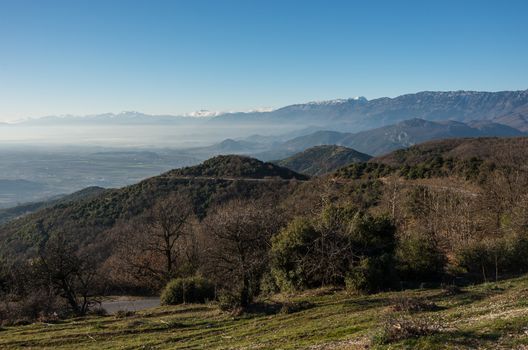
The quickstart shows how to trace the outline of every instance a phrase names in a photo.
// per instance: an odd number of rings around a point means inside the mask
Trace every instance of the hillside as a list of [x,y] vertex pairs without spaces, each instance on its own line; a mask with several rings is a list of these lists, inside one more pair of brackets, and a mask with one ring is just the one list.
[[[94,195],[66,202],[61,202],[0,226],[0,240],[10,242],[1,246],[0,251],[13,253],[26,251],[28,242],[18,238],[34,234],[37,223],[51,227],[76,227],[76,233],[83,245],[94,243],[105,245],[104,234],[120,220],[127,220],[142,213],[170,195],[189,196],[195,211],[199,217],[203,217],[210,206],[234,198],[260,198],[267,195],[286,196],[298,185],[295,180],[307,180],[308,176],[300,174],[288,169],[247,157],[239,156],[218,156],[196,166],[173,170],[161,175],[147,179],[136,184],[119,189],[110,189]],[[104,247],[108,255],[110,247]]]
[[269,163],[266,163],[250,157],[233,155],[221,155],[207,160],[200,165],[173,170],[165,174],[165,176],[172,177],[203,177],[226,178],[246,178],[257,179],[274,178],[288,180],[292,179],[303,180],[307,180],[308,176],[299,174],[289,169]]
[[427,142],[404,149],[397,150],[383,156],[372,158],[366,163],[351,164],[336,171],[334,176],[354,179],[365,178],[377,178],[395,174],[407,179],[457,177],[474,182],[481,182],[497,168],[527,170],[525,165],[528,160],[528,138],[524,137],[516,138],[467,138],[449,139]]
[[312,134],[295,138],[284,143],[276,149],[280,154],[281,150],[298,151],[318,145],[327,144],[333,144],[348,147],[367,154],[380,155],[385,154],[394,150],[407,147],[427,141],[450,138],[498,136],[503,137],[522,136],[523,132],[505,125],[485,121],[466,123],[451,121],[434,122],[421,119],[410,119],[388,126],[355,133],[346,133],[331,131],[319,131]]
[[494,118],[493,120],[498,123],[504,124],[509,126],[520,130],[524,132],[528,132],[528,106],[517,109],[516,111]]
[[[289,304],[314,288],[334,286],[333,292],[323,300],[316,296],[297,306],[291,304],[284,306],[284,313],[324,319],[330,313],[328,323],[321,332],[305,338],[307,345],[316,345],[326,341],[345,341],[344,334],[361,337],[376,331],[377,317],[391,305],[383,301],[379,305],[366,300],[386,300],[391,293],[376,293],[456,281],[463,285],[500,280],[528,273],[526,215],[528,138],[475,138],[432,141],[363,162],[352,163],[330,174],[311,178],[282,167],[243,156],[217,156],[197,166],[174,170],[124,188],[105,190],[95,195],[48,207],[0,226],[1,256],[9,263],[2,266],[4,286],[25,284],[33,259],[52,259],[67,233],[67,256],[79,256],[81,267],[88,266],[100,277],[88,288],[97,296],[113,293],[158,293],[171,278],[198,275],[212,280],[227,299],[219,299],[225,310],[246,310],[248,317],[260,317],[250,310],[269,310],[269,318],[282,304],[263,305],[268,295],[287,297]],[[449,290],[449,297],[433,296],[439,314],[463,324],[473,321],[471,312],[458,307],[466,294],[484,287],[468,288],[464,294]],[[45,276],[35,288],[37,296],[52,280],[57,291],[52,297],[63,301],[61,274],[49,274],[46,262],[38,276]],[[164,313],[178,324],[178,331],[193,329],[203,335],[208,330],[200,320],[208,316],[192,314],[193,321]],[[24,311],[37,306],[24,304],[30,294],[22,294],[21,309],[14,314],[5,306],[0,311],[14,323],[21,314],[29,321],[37,317]],[[176,258],[165,261],[163,230],[175,230],[185,227],[177,241],[168,241]],[[223,318],[226,314],[206,304],[199,311]],[[287,328],[283,313],[266,320],[279,322],[273,327]],[[363,333],[349,323],[350,317],[367,322],[359,326]],[[343,329],[336,333],[329,331],[342,317]],[[420,296],[435,295],[439,290],[422,290]],[[69,301],[61,310],[75,310],[75,304]],[[317,151],[340,150],[340,147],[318,147]],[[183,227],[179,217],[192,214]],[[179,269],[165,272],[169,261]],[[441,335],[435,334],[423,341],[437,341]],[[453,308],[455,316],[440,311]],[[368,297],[353,297],[363,293],[374,293]],[[478,300],[470,299],[471,305],[479,307]],[[232,327],[243,327],[237,320]],[[242,298],[252,293],[251,301]],[[292,336],[302,336],[291,329]],[[99,334],[102,341],[108,333]],[[116,320],[118,329],[124,324]],[[328,305],[340,305],[334,310]],[[339,291],[346,288],[349,294]]]
[[64,204],[98,195],[104,191],[104,188],[93,186],[95,187],[89,187],[74,193],[45,201],[22,204],[12,208],[0,209],[0,225],[5,223],[11,220],[37,211],[49,207],[59,204]]
[[526,326],[528,315],[526,304],[527,277],[465,288],[453,295],[442,289],[424,289],[382,293],[366,296],[357,296],[327,289],[315,290],[287,297],[279,295],[265,301],[252,311],[238,316],[220,311],[215,304],[170,306],[142,311],[125,317],[109,316],[94,316],[50,323],[37,323],[33,325],[5,327],[1,329],[0,345],[2,349],[36,348],[55,349],[117,349],[130,348],[175,349],[245,349],[257,346],[267,349],[406,349],[414,348],[435,349],[520,349],[527,347]]
[[463,160],[478,159],[504,163],[511,165],[523,166],[528,159],[528,137],[517,137],[515,138],[468,138],[434,141],[430,141],[401,150],[398,150],[389,154],[371,159],[371,162],[377,163],[381,163],[393,166],[399,166],[406,165],[411,166],[428,161],[438,157],[446,159],[451,158],[455,158]]
[[365,162],[369,160],[371,156],[356,151],[352,149],[340,146],[330,145],[322,145],[313,147],[285,159],[274,162],[279,165],[293,170],[297,172],[313,176],[321,175],[332,172],[342,167],[351,163],[361,162]]

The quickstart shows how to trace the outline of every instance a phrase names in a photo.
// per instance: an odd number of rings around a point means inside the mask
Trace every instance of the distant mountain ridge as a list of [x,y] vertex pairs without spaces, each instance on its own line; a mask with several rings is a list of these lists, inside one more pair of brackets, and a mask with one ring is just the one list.
[[466,137],[477,137],[494,136],[509,137],[525,135],[520,131],[508,126],[488,121],[475,121],[468,124],[456,121],[448,121],[434,122],[416,118],[414,119],[406,120],[396,124],[355,133],[347,133],[332,131],[320,131],[304,136],[298,137],[283,143],[274,149],[262,154],[263,158],[272,157],[275,151],[278,154],[295,153],[314,146],[323,145],[338,145],[348,147],[367,154],[378,155],[384,154],[400,148],[408,147],[421,142],[438,139]]
[[439,92],[427,91],[390,98],[386,97],[369,100],[363,98],[359,99],[351,99],[335,100],[327,102],[296,104],[288,106],[267,113],[227,114],[221,115],[210,121],[215,122],[224,120],[241,121],[241,117],[245,117],[247,121],[261,122],[266,121],[276,121],[288,122],[297,121],[308,122],[318,125],[338,125],[342,127],[357,131],[384,126],[410,119],[417,118],[431,121],[448,120],[467,122],[474,120],[493,120],[517,113],[528,117],[528,90],[520,91],[483,92],[471,91],[455,91]]
[[234,123],[238,124],[275,123],[301,123],[319,126],[333,126],[345,131],[359,131],[388,125],[410,119],[417,118],[431,121],[448,120],[467,122],[474,120],[492,120],[517,128],[528,128],[525,118],[528,118],[528,89],[518,91],[483,92],[473,91],[448,91],[442,92],[426,91],[398,96],[393,98],[385,97],[368,100],[364,97],[293,104],[269,111],[214,113],[204,117],[193,117],[182,115],[149,115],[137,112],[108,113],[83,117],[73,116],[53,116],[28,120],[21,124],[99,123],[120,124],[169,124]]

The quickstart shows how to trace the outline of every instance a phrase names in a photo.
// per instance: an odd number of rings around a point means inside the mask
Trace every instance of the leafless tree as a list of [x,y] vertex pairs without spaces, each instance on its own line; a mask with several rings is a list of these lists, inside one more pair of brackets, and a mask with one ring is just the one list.
[[206,217],[202,226],[207,245],[206,257],[207,261],[206,272],[219,286],[229,293],[235,294],[239,301],[240,305],[244,307],[251,303],[254,296],[258,291],[260,279],[267,266],[271,236],[278,231],[282,222],[280,216],[271,204],[239,200],[237,199],[219,207]]
[[196,219],[189,198],[172,196],[157,203],[142,215],[129,222],[123,222],[115,226],[113,234],[116,238],[118,255],[126,272],[136,279],[141,280],[152,288],[158,288],[181,272],[183,261],[196,265],[196,243],[193,234],[193,229]]
[[97,302],[98,289],[97,291],[98,277],[96,264],[88,254],[82,254],[74,244],[72,238],[62,232],[51,232],[42,243],[38,251],[38,257],[34,262],[38,276],[42,284],[48,283],[56,290],[58,295],[65,299],[74,313],[78,315],[84,315],[93,304]]

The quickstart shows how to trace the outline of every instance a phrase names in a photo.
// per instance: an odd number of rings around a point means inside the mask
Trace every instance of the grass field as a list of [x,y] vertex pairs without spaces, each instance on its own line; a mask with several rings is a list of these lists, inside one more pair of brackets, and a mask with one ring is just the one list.
[[[451,294],[439,289],[404,291],[362,296],[349,295],[343,291],[320,289],[293,296],[278,295],[264,302],[251,312],[236,316],[222,311],[215,304],[162,307],[143,311],[127,317],[107,316],[93,316],[50,324],[43,323],[14,327],[5,327],[0,330],[0,349],[34,348],[63,349],[275,349],[403,349],[408,348],[439,349],[443,348],[460,349],[488,348],[493,349],[528,349],[528,277],[468,287]],[[410,303],[412,307],[400,307]]]

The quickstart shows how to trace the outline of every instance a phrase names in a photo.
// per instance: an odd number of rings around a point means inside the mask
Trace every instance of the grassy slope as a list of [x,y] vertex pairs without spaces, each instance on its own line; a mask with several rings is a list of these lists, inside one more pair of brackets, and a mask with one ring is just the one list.
[[[448,297],[440,290],[422,290],[384,293],[367,296],[350,296],[343,292],[329,293],[322,289],[294,297],[296,301],[309,301],[313,306],[295,313],[257,313],[236,317],[220,311],[215,305],[190,305],[174,307],[163,307],[142,312],[128,318],[118,319],[113,316],[99,317],[71,320],[56,324],[40,324],[4,328],[0,333],[0,348],[37,348],[70,349],[75,348],[98,349],[168,348],[175,349],[294,349],[298,348],[321,349],[388,348],[427,348],[431,349],[448,348],[456,349],[471,348],[515,348],[528,343],[528,277],[465,288],[463,293]],[[431,324],[441,324],[440,329],[430,335],[419,338],[411,338],[387,345],[372,344],[373,335],[377,334],[384,320],[391,316],[400,315],[391,308],[394,298],[411,297],[424,299],[434,302],[441,310],[413,313],[412,318],[425,319]],[[281,302],[279,295],[274,302]]]

